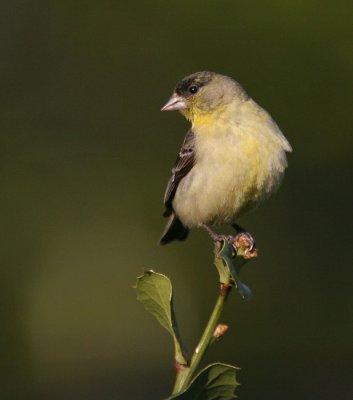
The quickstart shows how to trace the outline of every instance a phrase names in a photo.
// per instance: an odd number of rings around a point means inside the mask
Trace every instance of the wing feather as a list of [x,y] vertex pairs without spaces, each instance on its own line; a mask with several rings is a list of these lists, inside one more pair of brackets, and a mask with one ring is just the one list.
[[164,197],[164,202],[166,209],[163,215],[167,216],[171,215],[173,211],[172,202],[179,183],[190,171],[194,165],[195,155],[194,134],[191,128],[187,133],[184,140],[180,151],[177,158],[174,166],[172,169],[172,173],[167,185],[166,191]]

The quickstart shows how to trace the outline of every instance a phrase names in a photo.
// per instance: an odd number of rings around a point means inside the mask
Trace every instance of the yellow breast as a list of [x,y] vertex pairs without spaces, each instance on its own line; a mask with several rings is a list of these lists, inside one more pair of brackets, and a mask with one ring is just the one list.
[[229,113],[221,112],[210,115],[201,115],[194,119],[193,128],[195,135],[195,165],[186,177],[180,182],[173,202],[173,206],[180,220],[188,227],[196,226],[202,222],[209,224],[225,224],[233,222],[242,214],[255,206],[261,201],[270,195],[279,185],[286,165],[285,149],[288,144],[276,125],[266,112],[260,108],[260,114],[256,107],[249,120],[249,108],[236,113],[231,109]]

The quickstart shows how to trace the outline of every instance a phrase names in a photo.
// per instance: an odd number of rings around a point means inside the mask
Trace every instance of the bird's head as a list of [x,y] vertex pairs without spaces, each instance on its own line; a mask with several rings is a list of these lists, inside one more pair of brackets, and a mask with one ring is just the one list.
[[234,104],[234,100],[243,100],[248,98],[241,86],[231,78],[223,75],[212,72],[203,71],[195,73],[184,78],[176,85],[173,95],[163,107],[160,111],[171,111],[178,110],[189,120],[193,122],[195,118],[216,112],[221,112],[227,108],[230,104]]

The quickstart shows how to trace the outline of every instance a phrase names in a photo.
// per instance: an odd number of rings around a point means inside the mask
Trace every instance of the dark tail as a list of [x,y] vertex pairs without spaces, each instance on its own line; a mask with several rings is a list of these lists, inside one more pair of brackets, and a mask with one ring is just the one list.
[[174,213],[170,216],[170,218],[165,229],[163,234],[160,240],[160,244],[163,245],[167,244],[173,241],[174,240],[185,240],[188,235],[189,231],[189,229],[184,226]]

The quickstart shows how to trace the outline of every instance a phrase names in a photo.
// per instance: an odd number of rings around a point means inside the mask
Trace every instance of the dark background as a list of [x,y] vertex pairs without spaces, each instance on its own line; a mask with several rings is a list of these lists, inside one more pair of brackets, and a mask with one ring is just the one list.
[[212,245],[205,233],[194,230],[186,242],[160,247],[156,244],[164,227],[162,198],[169,173],[188,125],[179,114],[158,112],[178,80],[188,74],[205,68],[235,77],[255,100],[271,113],[293,146],[286,178],[277,195],[240,221],[256,237],[261,255],[242,272],[242,279],[253,289],[254,297],[247,303],[232,295],[222,320],[231,326],[226,336],[210,350],[206,361],[223,361],[241,366],[239,396],[242,400],[259,399],[352,399],[352,299],[351,230],[352,186],[351,173],[353,56],[350,1],[131,1],[17,1],[2,1],[0,13],[1,40],[0,177],[1,185],[0,344],[0,399],[96,399],[157,400],[169,395],[173,381],[172,341],[136,300],[132,286],[145,267],[165,273],[173,279],[176,306],[182,332],[190,350],[195,346],[217,295],[217,275],[212,263]]

